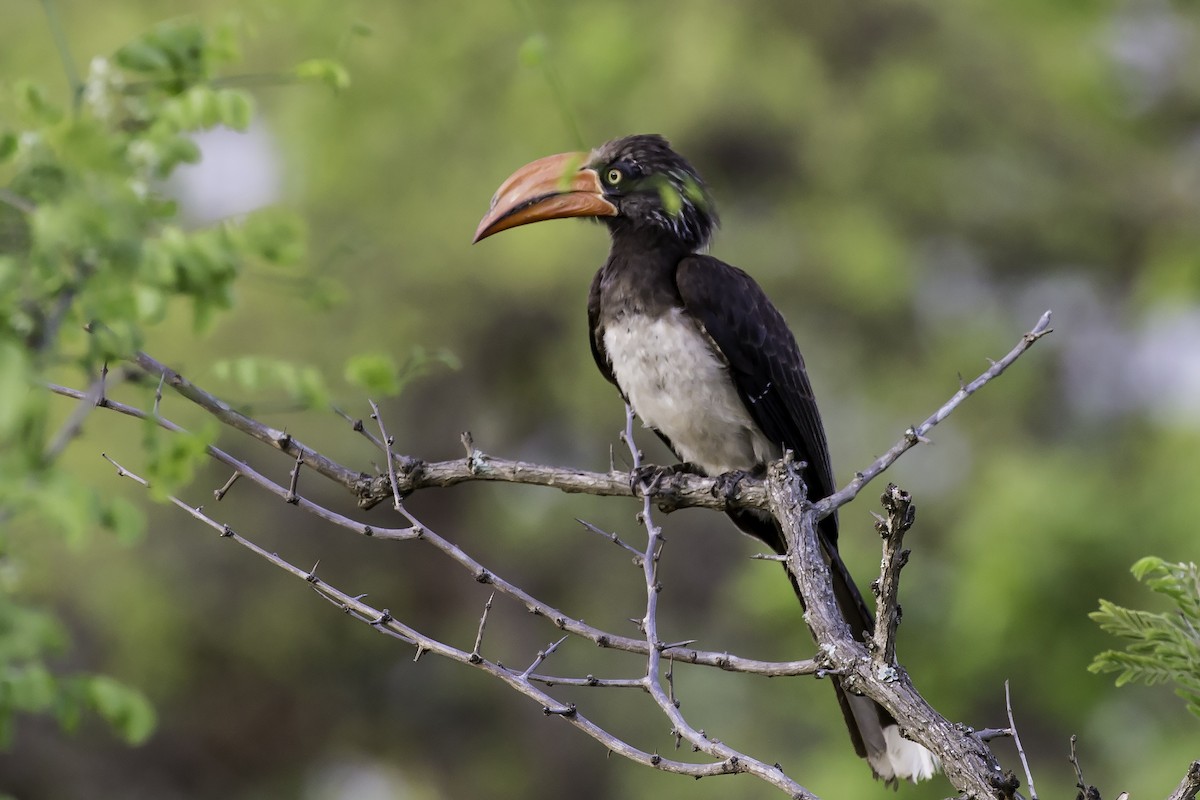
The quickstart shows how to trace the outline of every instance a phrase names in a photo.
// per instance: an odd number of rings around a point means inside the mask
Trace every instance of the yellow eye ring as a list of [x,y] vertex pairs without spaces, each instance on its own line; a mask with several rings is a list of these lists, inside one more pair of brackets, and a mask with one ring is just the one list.
[[619,183],[624,177],[622,171],[616,168],[612,168],[607,171],[606,178],[610,184],[615,185]]

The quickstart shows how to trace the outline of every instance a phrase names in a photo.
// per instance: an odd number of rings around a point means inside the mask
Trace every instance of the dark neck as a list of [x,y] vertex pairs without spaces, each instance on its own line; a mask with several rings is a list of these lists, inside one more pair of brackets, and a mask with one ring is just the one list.
[[680,244],[677,239],[641,229],[637,230],[613,228],[609,257],[600,274],[601,310],[604,317],[612,319],[631,313],[658,316],[681,304],[676,284],[676,269],[681,259],[690,253],[688,249]]
[[611,240],[609,261],[619,260],[623,262],[669,264],[672,268],[686,255],[690,254],[691,250],[674,236],[656,227],[632,227],[615,220],[609,224]]

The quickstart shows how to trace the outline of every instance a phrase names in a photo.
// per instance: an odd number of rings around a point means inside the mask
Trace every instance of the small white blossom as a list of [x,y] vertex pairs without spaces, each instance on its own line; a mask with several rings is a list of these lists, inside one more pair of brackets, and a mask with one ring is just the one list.
[[88,75],[84,84],[82,100],[96,118],[105,122],[111,118],[115,109],[115,101],[123,82],[121,74],[113,69],[107,58],[97,57],[90,62]]

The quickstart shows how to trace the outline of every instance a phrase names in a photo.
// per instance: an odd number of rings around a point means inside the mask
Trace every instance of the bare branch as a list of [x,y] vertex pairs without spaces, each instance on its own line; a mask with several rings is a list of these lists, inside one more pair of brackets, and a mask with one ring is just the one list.
[[607,532],[595,525],[580,518],[575,519],[587,530],[610,540],[615,544],[633,554],[634,565],[641,566],[642,564],[643,555],[641,551],[625,542],[615,533]]
[[1190,765],[1186,774],[1177,787],[1166,800],[1194,800],[1200,792],[1200,761],[1193,761]]
[[489,613],[492,607],[496,592],[492,592],[484,606],[480,620],[475,641],[471,653],[473,664],[476,659],[480,657],[480,651],[483,637]]
[[551,655],[555,652],[558,648],[567,638],[567,636],[563,636],[543,650],[538,651],[534,660],[526,670],[521,673],[521,679],[527,681],[529,680],[531,674]]
[[1029,788],[1031,800],[1038,800],[1032,774],[1016,727],[1012,708],[1009,681],[1005,680],[1004,684],[1007,716],[1009,721],[1009,728],[1023,768]]
[[[560,717],[596,740],[609,750],[631,760],[660,770],[699,778],[747,771],[736,759],[729,759],[698,764],[672,760],[638,749],[587,719],[573,704],[562,703],[535,685],[530,674],[513,672],[499,665],[426,636],[415,629],[397,620],[386,610],[379,610],[362,602],[362,596],[351,596],[319,578],[311,571],[304,571],[273,553],[268,552],[234,531],[231,527],[208,516],[201,507],[192,507],[173,495],[168,500],[197,520],[251,551],[274,566],[308,583],[321,595],[352,617],[383,633],[415,645],[418,654],[427,652],[480,669],[507,684],[540,705],[548,716]],[[126,469],[108,456],[104,456],[117,470],[119,475],[130,478],[145,487],[150,487],[146,480]],[[538,664],[557,647],[557,643],[539,655]],[[806,793],[796,797],[813,797]]]
[[906,672],[897,666],[882,675],[876,674],[871,657],[863,643],[855,639],[839,611],[816,529],[816,509],[806,501],[806,489],[791,458],[786,458],[769,466],[767,480],[772,512],[780,522],[788,545],[788,569],[795,579],[806,601],[806,619],[830,667],[838,671],[847,690],[861,693],[883,706],[901,725],[903,734],[923,745],[940,758],[947,778],[959,792],[977,797],[1015,796],[1012,789],[1003,782],[1003,774],[994,756],[983,742],[964,728],[945,719],[917,692]]
[[[84,422],[95,408],[104,406],[107,401],[106,393],[108,385],[109,367],[105,361],[99,375],[88,388],[84,396],[68,418],[59,429],[45,451],[43,457],[44,461],[48,463],[55,460],[72,440],[82,432]],[[118,369],[113,376],[113,383],[117,383],[129,376],[126,369]]]
[[[472,558],[460,548],[425,527],[389,528],[361,523],[299,496],[296,502],[297,507],[326,521],[358,534],[386,540],[404,540],[419,539],[444,553],[470,573],[475,580],[493,585],[496,589],[520,602],[530,613],[547,619],[560,629],[590,641],[600,647],[645,655],[647,648],[644,639],[622,636],[596,628],[565,614],[553,606],[537,599],[504,579]],[[820,665],[812,659],[779,662],[745,658],[725,652],[679,647],[666,651],[671,658],[684,663],[718,668],[727,671],[776,677],[814,675],[821,671]],[[207,451],[214,459],[232,468],[252,482],[283,500],[287,500],[287,490],[220,448],[209,446]],[[105,409],[139,419],[151,419],[167,430],[183,433],[185,429],[166,418],[155,418],[143,410],[110,399],[105,405]],[[54,393],[77,399],[84,397],[86,393],[51,383],[48,387]],[[628,476],[623,474],[623,479],[628,487]]]
[[880,497],[887,516],[879,518],[875,526],[883,541],[883,553],[880,578],[871,585],[877,599],[877,618],[873,639],[873,655],[877,669],[895,666],[895,645],[896,631],[901,619],[901,609],[898,602],[899,580],[900,572],[908,560],[909,551],[902,548],[904,534],[910,529],[915,516],[915,508],[908,493],[890,482]]
[[1049,327],[1051,313],[1048,309],[1037,323],[1005,357],[994,363],[976,379],[961,388],[932,415],[915,428],[908,429],[900,440],[868,467],[857,474],[845,488],[813,504],[819,520],[854,499],[867,484],[890,466],[902,455],[918,443],[928,441],[926,433],[946,418],[968,397],[1001,374],[1038,340],[1053,331]]
[[[661,668],[663,653],[667,648],[658,635],[657,604],[661,588],[658,579],[657,569],[664,541],[661,530],[653,521],[652,497],[643,493],[643,505],[640,518],[647,533],[647,542],[641,560],[646,591],[646,611],[641,623],[648,649],[645,683],[648,692],[671,723],[677,749],[681,740],[686,740],[694,751],[705,753],[752,774],[797,798],[816,800],[816,796],[785,774],[778,765],[770,765],[739,751],[693,727],[680,711],[680,705],[674,694],[672,671],[668,689],[664,689]],[[629,449],[634,473],[642,466],[642,453],[636,446],[633,435],[634,412],[631,405],[626,404],[626,425],[621,437]]]
[[384,449],[387,466],[387,472],[392,493],[394,510],[401,512],[403,509],[402,496],[397,482],[394,457],[391,449],[393,442],[392,438],[387,434],[378,405],[372,400],[367,400],[372,410],[372,416],[376,421],[380,430],[380,434]]

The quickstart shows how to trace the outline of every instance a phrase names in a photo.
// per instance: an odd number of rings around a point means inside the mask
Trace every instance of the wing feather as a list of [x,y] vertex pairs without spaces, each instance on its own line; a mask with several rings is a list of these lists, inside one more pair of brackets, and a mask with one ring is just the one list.
[[[812,499],[820,499],[834,492],[833,476],[826,435],[800,350],[784,319],[759,286],[747,273],[707,255],[690,255],[679,262],[675,277],[684,308],[701,323],[724,359],[747,411],[769,439],[794,452],[796,457],[808,463],[806,474]],[[836,541],[836,519],[821,526],[831,541]]]

